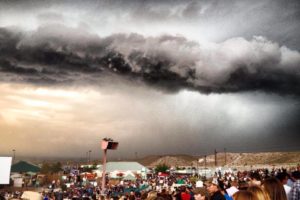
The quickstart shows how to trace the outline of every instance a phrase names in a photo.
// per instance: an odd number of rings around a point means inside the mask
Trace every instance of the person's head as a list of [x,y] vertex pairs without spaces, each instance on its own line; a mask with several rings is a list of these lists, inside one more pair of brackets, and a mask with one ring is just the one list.
[[283,184],[287,184],[288,178],[288,174],[285,172],[281,172],[277,174],[276,178]]
[[292,172],[292,177],[297,180],[300,180],[300,171],[296,171]]
[[147,200],[153,200],[157,198],[157,192],[155,191],[151,191],[148,193]]
[[255,185],[249,187],[248,186],[247,191],[249,191],[255,194],[258,200],[270,200],[270,198],[266,192],[259,186]]
[[278,179],[274,178],[269,178],[265,180],[262,185],[263,190],[268,194],[271,200],[287,200],[287,197],[283,186]]
[[209,194],[211,194],[211,195],[218,191],[219,191],[219,187],[217,182],[213,181],[209,181],[205,184],[206,186],[206,188]]
[[250,178],[251,182],[250,180],[250,185],[259,185],[260,187],[261,183],[261,178],[258,172],[253,172],[250,174]]
[[244,190],[236,192],[233,196],[233,200],[258,200],[254,193],[253,193],[249,191]]
[[207,200],[208,198],[208,194],[207,190],[203,187],[201,188],[196,188],[194,191],[193,189],[194,195],[195,200]]
[[235,180],[231,182],[231,186],[233,186],[237,188],[238,186],[238,182]]

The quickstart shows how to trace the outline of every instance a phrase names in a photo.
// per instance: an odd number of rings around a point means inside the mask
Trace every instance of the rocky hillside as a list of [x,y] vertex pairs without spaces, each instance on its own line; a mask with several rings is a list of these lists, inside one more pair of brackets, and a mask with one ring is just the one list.
[[[274,165],[279,164],[300,164],[300,152],[270,152],[266,153],[226,153],[226,165],[229,166],[253,165],[260,164]],[[153,167],[159,164],[166,164],[170,166],[192,166],[196,167],[197,166],[204,166],[204,156],[176,155],[167,155],[163,156],[148,156],[137,161],[142,164],[149,167]],[[217,153],[217,162],[218,166],[225,166],[225,153]],[[206,166],[214,166],[215,162],[214,155],[210,155],[206,157]]]

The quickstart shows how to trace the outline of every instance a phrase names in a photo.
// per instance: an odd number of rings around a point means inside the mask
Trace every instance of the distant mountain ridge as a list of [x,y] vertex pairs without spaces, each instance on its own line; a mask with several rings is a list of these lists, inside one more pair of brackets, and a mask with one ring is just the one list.
[[[300,152],[268,152],[264,153],[226,153],[226,166],[232,166],[251,165],[262,164],[271,165],[286,164],[284,165],[291,164],[300,164]],[[204,166],[204,156],[177,155],[152,155],[136,160],[140,163],[146,166],[150,167],[154,167],[160,164],[166,164],[169,166],[190,166],[195,167],[200,166]],[[225,166],[225,153],[217,153],[217,166]],[[206,158],[206,166],[214,166],[215,162],[214,155],[207,155]]]

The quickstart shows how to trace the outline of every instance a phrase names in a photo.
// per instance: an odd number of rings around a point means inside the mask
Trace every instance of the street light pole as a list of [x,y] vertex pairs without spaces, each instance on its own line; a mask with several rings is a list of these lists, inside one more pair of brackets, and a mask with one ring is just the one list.
[[206,154],[204,157],[204,166],[205,178],[206,180]]
[[104,195],[106,180],[106,170],[107,154],[107,149],[103,149],[103,164],[102,171],[103,169],[102,174],[102,185],[101,190],[102,188],[102,192]]
[[89,165],[91,162],[91,152],[93,151],[89,150]]
[[104,138],[101,143],[101,147],[103,151],[103,158],[102,175],[102,183],[101,192],[104,196],[105,192],[106,178],[106,170],[107,154],[107,150],[110,149],[112,150],[117,149],[118,145],[118,142],[114,142],[112,139],[108,138]]
[[86,152],[86,160],[88,164],[88,152]]
[[15,154],[16,150],[15,149],[11,150],[13,151],[13,164],[15,161]]

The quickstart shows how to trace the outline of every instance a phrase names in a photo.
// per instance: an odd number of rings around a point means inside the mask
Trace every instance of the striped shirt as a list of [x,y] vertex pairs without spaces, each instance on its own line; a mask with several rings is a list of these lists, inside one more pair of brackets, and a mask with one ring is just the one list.
[[290,192],[290,200],[300,200],[300,180],[296,180],[298,181],[294,182],[293,186]]

